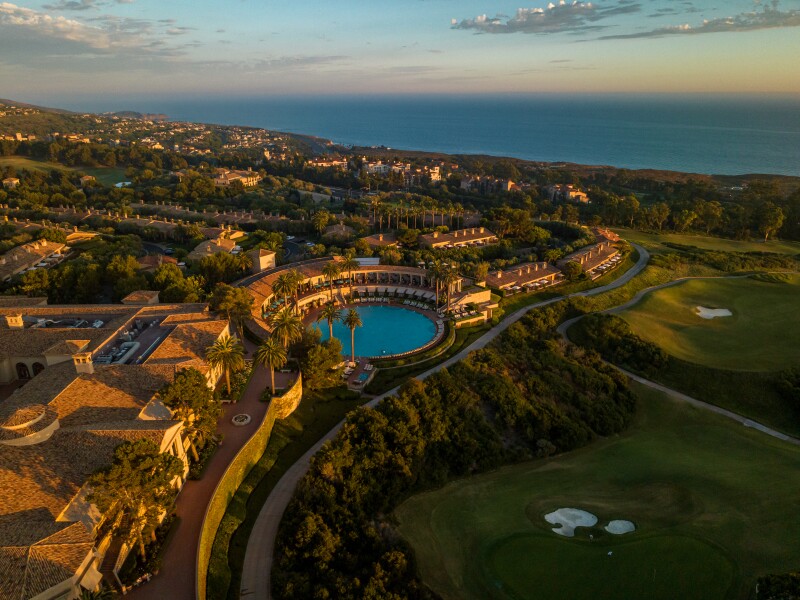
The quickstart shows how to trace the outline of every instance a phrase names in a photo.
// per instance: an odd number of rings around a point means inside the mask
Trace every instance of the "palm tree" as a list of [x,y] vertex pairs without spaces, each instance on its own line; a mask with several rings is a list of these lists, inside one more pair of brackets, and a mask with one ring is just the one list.
[[312,216],[312,222],[315,228],[321,236],[324,231],[330,219],[330,213],[324,210],[320,210]]
[[447,311],[449,312],[450,308],[451,294],[451,290],[452,286],[459,278],[458,274],[452,266],[446,265],[441,275],[443,285],[446,286],[447,302]]
[[222,367],[225,377],[227,390],[229,397],[231,393],[230,378],[230,373],[244,367],[244,348],[237,338],[229,336],[219,338],[211,347],[206,350],[206,359],[213,368]]
[[290,276],[292,271],[286,272],[279,275],[272,284],[272,289],[273,293],[283,297],[284,303],[286,307],[288,296],[293,293],[294,287]]
[[333,281],[341,272],[341,268],[338,262],[332,260],[325,265],[322,270],[323,275],[328,278],[329,282],[330,290],[330,301],[332,302],[333,298],[332,291]]
[[325,320],[327,321],[329,328],[329,333],[331,340],[333,337],[333,323],[336,321],[341,321],[342,317],[342,313],[333,302],[328,302],[324,307],[317,317],[317,322]]
[[353,250],[349,250],[345,256],[345,260],[341,264],[341,269],[348,272],[349,284],[349,293],[352,298],[352,286],[353,288],[352,272],[360,267],[360,263],[355,257],[355,253]]
[[268,367],[270,371],[271,381],[271,394],[275,395],[275,390],[274,369],[283,367],[287,361],[287,355],[286,350],[275,337],[270,336],[260,344],[255,353],[254,358],[254,362]]
[[295,315],[290,308],[287,307],[274,314],[270,320],[270,326],[272,329],[272,335],[276,336],[286,349],[293,342],[297,341],[302,338],[303,326],[302,321],[299,316]]
[[427,277],[434,282],[435,290],[435,307],[438,309],[440,282],[440,278],[443,268],[441,261],[437,259],[431,262],[430,266],[427,271]]
[[295,300],[295,308],[299,310],[299,294],[301,290],[301,286],[305,280],[305,276],[297,269],[291,269],[287,274],[290,284],[291,292],[294,296]]
[[342,322],[351,330],[351,362],[355,362],[355,350],[354,333],[356,328],[362,326],[363,324],[359,314],[355,309],[350,309]]

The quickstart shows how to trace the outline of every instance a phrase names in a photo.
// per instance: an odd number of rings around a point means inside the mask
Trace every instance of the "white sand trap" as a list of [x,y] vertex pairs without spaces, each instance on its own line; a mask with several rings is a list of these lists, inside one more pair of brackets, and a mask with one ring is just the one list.
[[598,520],[596,516],[586,511],[572,508],[562,508],[548,514],[544,517],[547,522],[557,526],[551,529],[558,534],[567,537],[574,537],[576,527],[590,527],[595,525]]
[[732,316],[733,313],[727,309],[713,309],[700,306],[696,306],[695,309],[695,313],[700,317],[707,320],[724,317]]
[[610,533],[616,535],[623,535],[635,531],[636,527],[635,527],[634,523],[626,520],[614,520],[610,522],[605,526],[605,530]]

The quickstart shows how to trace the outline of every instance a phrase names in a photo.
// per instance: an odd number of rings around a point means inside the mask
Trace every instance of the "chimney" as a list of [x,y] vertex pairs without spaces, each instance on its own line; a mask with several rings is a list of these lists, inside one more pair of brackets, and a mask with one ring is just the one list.
[[458,237],[458,231],[454,231],[453,233],[453,237],[456,238]]
[[94,369],[91,353],[89,352],[81,352],[73,355],[73,361],[77,374],[94,374]]
[[434,231],[433,234],[433,238],[435,239],[439,237],[439,233],[438,231]]
[[384,236],[381,232],[381,234],[379,234],[379,241],[383,241],[384,240]]
[[529,274],[531,272],[531,268],[529,264],[527,267],[526,274]]
[[498,270],[496,275],[498,279],[501,279],[503,274],[504,273],[500,270]]
[[6,315],[5,317],[6,323],[9,329],[23,329],[24,327],[23,319],[22,314],[15,314],[13,315]]
[[480,227],[479,229],[479,233],[483,234],[485,230],[484,227]]
[[534,271],[537,272],[539,268],[539,264],[537,263],[535,263],[534,266]]
[[518,272],[518,275],[521,276],[523,275],[523,270],[521,267]]

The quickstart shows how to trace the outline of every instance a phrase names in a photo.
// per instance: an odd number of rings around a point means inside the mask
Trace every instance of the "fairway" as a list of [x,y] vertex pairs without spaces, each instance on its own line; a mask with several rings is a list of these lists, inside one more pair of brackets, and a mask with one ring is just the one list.
[[[719,369],[750,371],[775,371],[787,368],[800,363],[800,276],[794,275],[785,282],[766,282],[751,278],[692,280],[647,294],[638,304],[617,314],[628,322],[637,335],[657,345],[671,355],[683,360]],[[729,310],[733,315],[712,319],[704,319],[697,315],[695,309],[701,307]]]
[[647,233],[625,228],[612,228],[615,232],[628,241],[640,244],[654,254],[675,251],[664,244],[671,243],[697,247],[701,249],[731,252],[766,252],[796,255],[800,253],[800,243],[791,241],[771,240],[765,243],[761,240],[742,241],[699,235],[668,233]]
[[[621,600],[649,598],[747,599],[759,575],[796,569],[800,552],[800,520],[796,516],[800,449],[746,428],[724,418],[668,399],[656,391],[634,386],[641,400],[636,422],[627,433],[551,459],[524,463],[448,484],[442,489],[409,498],[396,512],[400,532],[413,546],[423,581],[444,598],[549,599],[615,598]],[[600,519],[594,528],[579,528],[575,538],[563,538],[552,532],[542,516],[560,507],[580,508],[592,512]],[[619,537],[603,532],[601,528],[612,519],[628,519],[636,523],[637,531]]]
[[8,156],[4,157],[0,157],[0,167],[12,166],[16,169],[23,170],[46,172],[53,170],[73,172],[82,172],[93,176],[101,183],[107,186],[112,186],[117,183],[125,180],[125,170],[118,167],[70,167],[58,163],[36,160],[20,156]]

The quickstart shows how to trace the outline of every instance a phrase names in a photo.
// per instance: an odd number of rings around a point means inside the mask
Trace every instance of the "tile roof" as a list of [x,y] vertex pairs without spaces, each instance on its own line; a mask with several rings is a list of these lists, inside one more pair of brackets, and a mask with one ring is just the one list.
[[124,304],[133,304],[131,305],[157,303],[158,301],[159,292],[151,290],[135,290],[120,301]]
[[187,256],[187,260],[193,260],[198,261],[205,257],[210,256],[219,252],[225,252],[230,253],[236,245],[235,241],[228,239],[224,239],[218,238],[218,239],[202,242],[195,247]]
[[214,320],[194,323],[178,324],[174,329],[145,361],[145,365],[172,364],[179,364],[191,362],[204,362],[206,351],[222,334],[229,326],[228,320]]

